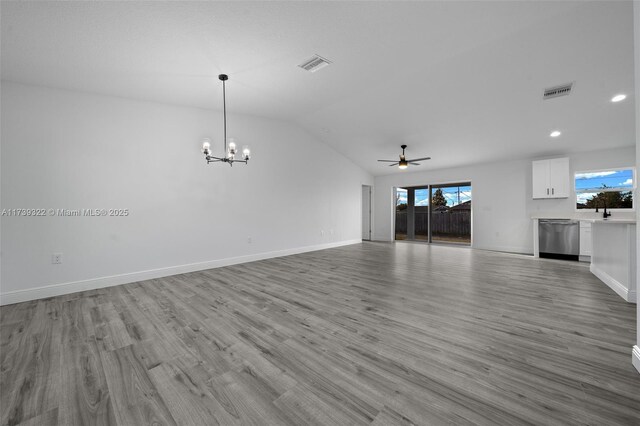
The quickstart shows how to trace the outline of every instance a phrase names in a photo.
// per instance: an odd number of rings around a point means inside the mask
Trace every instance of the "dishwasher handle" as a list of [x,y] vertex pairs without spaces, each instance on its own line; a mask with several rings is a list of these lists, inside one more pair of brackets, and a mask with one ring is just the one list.
[[578,220],[568,219],[540,219],[539,222],[540,224],[561,225],[579,225],[579,221]]

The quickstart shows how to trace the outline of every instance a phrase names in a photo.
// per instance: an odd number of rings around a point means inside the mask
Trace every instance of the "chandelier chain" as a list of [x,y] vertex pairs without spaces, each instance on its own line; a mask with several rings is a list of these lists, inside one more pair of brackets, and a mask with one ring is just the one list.
[[227,129],[226,108],[226,81],[222,79],[223,87],[223,109],[224,129],[224,147],[225,153],[227,150]]

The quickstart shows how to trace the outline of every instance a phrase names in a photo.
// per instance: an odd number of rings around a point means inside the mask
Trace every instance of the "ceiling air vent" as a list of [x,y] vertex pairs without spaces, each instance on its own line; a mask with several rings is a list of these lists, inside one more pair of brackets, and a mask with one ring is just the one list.
[[564,85],[548,88],[544,90],[543,99],[549,99],[562,96],[568,95],[572,92],[573,83],[569,83]]
[[332,63],[330,61],[315,54],[313,57],[299,65],[297,65],[307,71],[315,72],[324,67]]

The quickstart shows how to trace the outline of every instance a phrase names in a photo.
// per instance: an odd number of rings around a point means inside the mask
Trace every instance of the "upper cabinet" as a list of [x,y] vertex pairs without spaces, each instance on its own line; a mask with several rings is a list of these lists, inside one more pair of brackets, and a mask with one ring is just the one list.
[[533,187],[532,195],[534,199],[554,198],[568,198],[570,186],[569,158],[555,158],[555,159],[532,161]]

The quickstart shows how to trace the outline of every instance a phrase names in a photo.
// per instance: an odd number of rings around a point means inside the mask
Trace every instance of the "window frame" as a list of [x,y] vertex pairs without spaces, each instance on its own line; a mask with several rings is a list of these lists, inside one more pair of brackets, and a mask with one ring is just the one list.
[[[600,190],[599,192],[632,192],[632,208],[611,208],[607,207],[607,211],[620,212],[635,212],[636,208],[636,191],[637,187],[636,168],[635,166],[623,166],[619,167],[614,167],[591,170],[575,170],[573,173],[573,181],[572,186],[574,209],[577,212],[585,212],[583,213],[595,212],[596,208],[586,208],[580,209],[577,207],[578,201],[578,194],[583,193],[588,191],[576,191],[576,175],[583,173],[595,173],[613,171],[628,170],[632,171],[633,186],[627,190],[621,191],[622,190],[604,191]],[[603,207],[599,207],[601,210]]]

